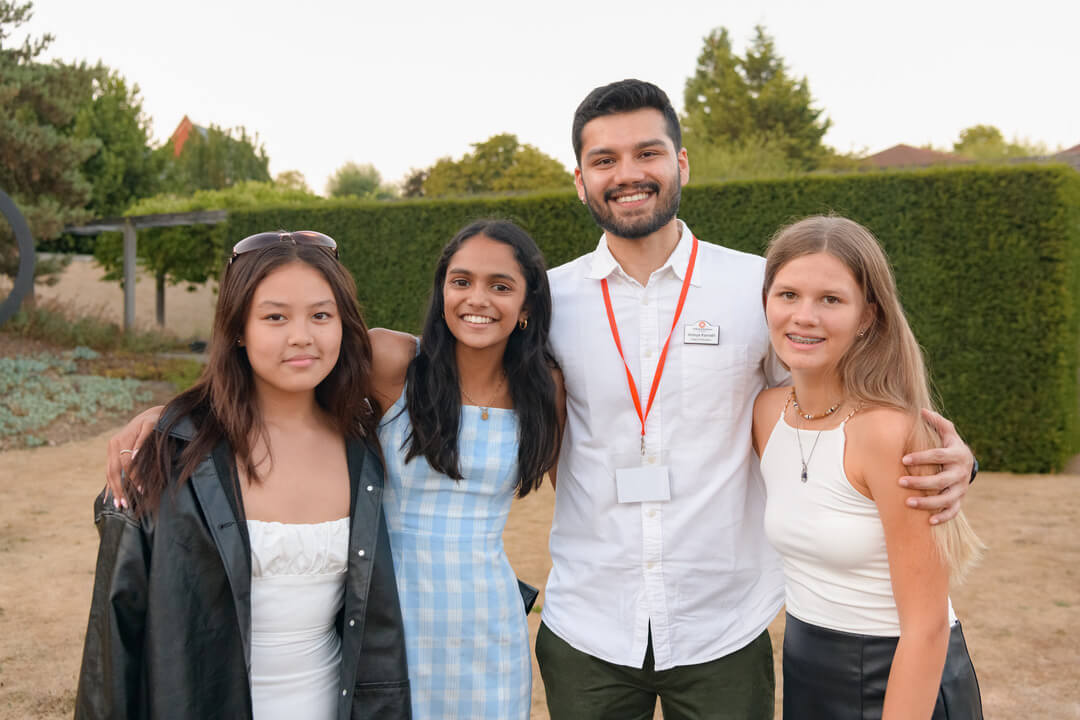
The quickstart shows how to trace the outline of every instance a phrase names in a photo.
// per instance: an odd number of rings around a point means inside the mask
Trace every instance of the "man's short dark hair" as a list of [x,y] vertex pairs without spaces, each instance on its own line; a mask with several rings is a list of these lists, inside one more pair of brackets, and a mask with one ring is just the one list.
[[682,146],[680,124],[676,113],[665,92],[652,83],[634,79],[627,79],[596,88],[581,102],[574,114],[572,133],[572,141],[576,159],[580,167],[582,144],[582,134],[584,126],[593,119],[608,115],[630,112],[645,108],[652,108],[661,112],[666,122],[667,132],[677,152]]

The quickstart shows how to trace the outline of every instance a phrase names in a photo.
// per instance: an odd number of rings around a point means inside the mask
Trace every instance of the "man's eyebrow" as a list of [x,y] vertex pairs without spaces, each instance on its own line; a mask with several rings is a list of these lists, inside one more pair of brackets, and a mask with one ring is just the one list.
[[[659,146],[663,146],[664,142],[663,138],[654,138],[639,142],[634,145],[634,150],[640,150],[651,147]],[[606,147],[600,147],[591,149],[585,153],[585,157],[592,157],[598,155],[611,154],[615,151]]]

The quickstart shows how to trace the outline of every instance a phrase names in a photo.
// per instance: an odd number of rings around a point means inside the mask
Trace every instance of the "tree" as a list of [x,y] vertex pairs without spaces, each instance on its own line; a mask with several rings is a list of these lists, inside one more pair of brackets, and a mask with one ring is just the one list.
[[[81,173],[82,164],[101,146],[97,139],[76,136],[72,131],[77,113],[89,96],[91,69],[86,66],[55,62],[47,64],[35,61],[54,38],[47,34],[37,39],[25,38],[21,45],[11,45],[8,41],[14,31],[32,17],[32,2],[20,4],[11,0],[0,0],[0,185],[13,199],[25,217],[35,238],[41,240],[55,238],[64,226],[87,218],[85,206],[91,195],[91,185]],[[18,251],[7,223],[0,223],[0,272],[14,278],[18,265]],[[62,263],[38,262],[35,275],[49,283],[62,268]]]
[[[203,283],[219,274],[226,255],[227,240],[223,234],[227,224],[213,225],[194,225],[140,230],[136,249],[138,263],[155,276],[158,324],[164,324],[164,293],[166,284]],[[268,182],[245,181],[221,190],[205,190],[186,197],[169,194],[161,194],[141,200],[127,210],[126,216],[208,210],[236,210],[270,207],[308,206],[323,199],[304,189],[290,188]],[[123,281],[123,247],[121,233],[103,233],[95,245],[94,256],[106,271],[105,280]]]
[[274,184],[280,187],[293,190],[300,190],[308,193],[312,193],[303,174],[298,170],[287,170],[279,173],[274,179]]
[[194,128],[185,141],[179,156],[174,155],[173,143],[167,143],[158,151],[165,156],[164,191],[178,194],[189,194],[202,190],[220,190],[247,180],[262,182],[270,181],[269,160],[264,147],[258,143],[258,136],[249,136],[244,126],[226,130],[212,124],[209,128]]
[[137,199],[153,195],[156,191],[162,169],[162,155],[153,151],[150,144],[150,120],[143,112],[138,85],[130,87],[120,75],[99,64],[93,71],[91,95],[75,117],[74,137],[100,140],[99,148],[83,163],[82,172],[92,185],[90,201],[87,207],[95,217],[118,216]]
[[382,200],[393,198],[395,193],[392,187],[383,184],[381,176],[377,169],[371,164],[360,165],[354,162],[347,162],[336,170],[327,183],[327,194],[332,197],[353,197],[365,199]]
[[426,168],[422,169],[411,168],[409,172],[401,183],[401,194],[403,198],[419,198],[424,196],[424,185],[429,175],[429,169]]
[[424,196],[432,197],[490,192],[513,192],[568,188],[574,178],[560,162],[528,144],[521,144],[514,134],[498,134],[485,141],[472,144],[474,150],[457,161],[447,158],[440,159],[428,171],[422,190]]
[[741,152],[740,146],[779,146],[795,169],[808,170],[816,168],[827,153],[822,141],[830,123],[821,109],[815,109],[806,78],[795,79],[790,76],[783,60],[776,52],[774,40],[762,26],[756,26],[754,40],[742,58],[734,53],[727,29],[718,28],[706,36],[694,75],[688,79],[685,87],[683,124],[686,131],[686,147],[700,148],[708,145],[733,146],[733,152]]
[[953,144],[953,153],[975,160],[987,161],[1039,156],[1048,154],[1047,147],[1037,144],[1031,144],[1017,140],[1007,142],[999,129],[994,126],[980,124],[961,130],[958,141]]

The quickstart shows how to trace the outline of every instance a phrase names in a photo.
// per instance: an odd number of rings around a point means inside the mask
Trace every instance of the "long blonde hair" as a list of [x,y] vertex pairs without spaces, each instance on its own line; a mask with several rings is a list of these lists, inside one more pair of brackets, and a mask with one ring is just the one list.
[[[935,430],[921,417],[920,408],[935,408],[922,351],[911,330],[900,302],[894,278],[884,251],[868,229],[848,218],[818,215],[806,218],[780,229],[770,241],[766,255],[763,303],[780,268],[793,259],[816,253],[826,253],[842,261],[855,278],[873,315],[871,323],[838,363],[838,371],[846,398],[861,407],[891,407],[905,412],[913,418],[913,431],[906,444],[906,452],[938,447],[941,441]],[[952,521],[933,526],[936,543],[953,581],[960,582],[967,571],[979,558],[984,547],[961,511]]]

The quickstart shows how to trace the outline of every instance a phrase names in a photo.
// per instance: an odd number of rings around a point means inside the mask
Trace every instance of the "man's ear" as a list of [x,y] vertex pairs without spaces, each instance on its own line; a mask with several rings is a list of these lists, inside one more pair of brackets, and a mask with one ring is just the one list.
[[579,166],[574,169],[574,177],[575,187],[580,201],[584,204],[586,203],[586,193],[581,171]]

